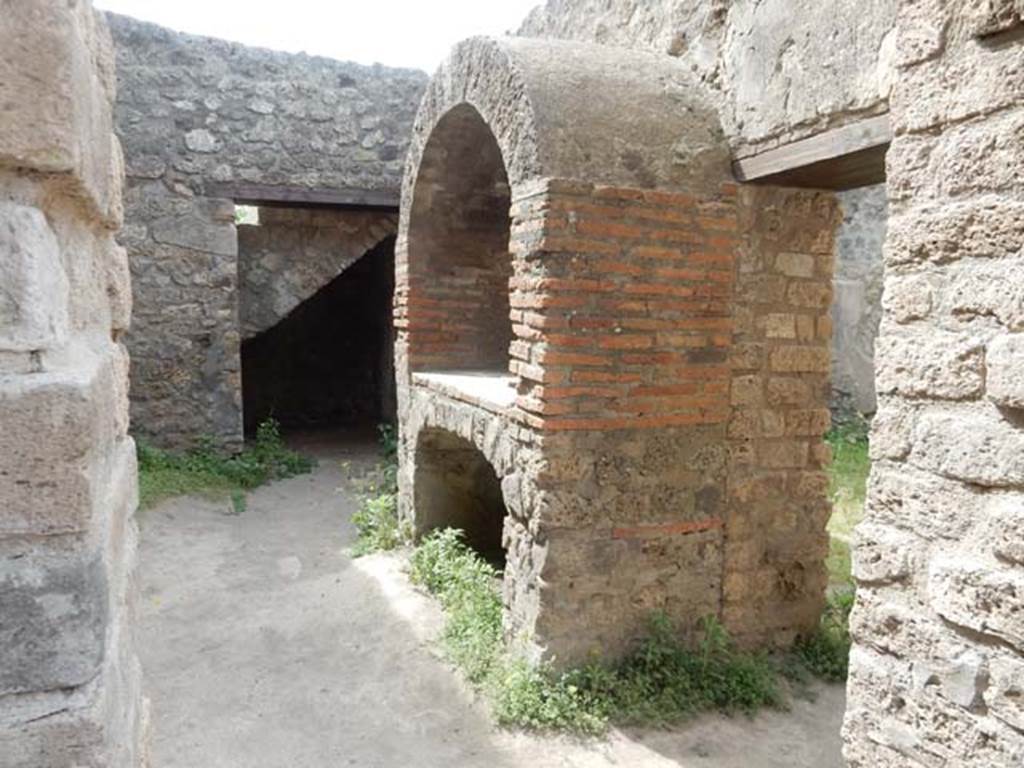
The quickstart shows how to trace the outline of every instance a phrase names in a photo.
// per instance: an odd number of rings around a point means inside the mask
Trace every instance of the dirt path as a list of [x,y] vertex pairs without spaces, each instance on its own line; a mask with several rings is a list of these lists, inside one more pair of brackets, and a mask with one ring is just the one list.
[[142,599],[140,645],[154,720],[153,768],[334,768],[344,766],[411,768],[455,767],[519,768],[628,766],[632,768],[838,768],[843,691],[838,687],[821,687],[815,703],[799,701],[789,713],[767,712],[754,719],[705,717],[672,731],[615,732],[605,741],[583,742],[510,733],[492,728],[484,708],[438,655],[433,641],[442,621],[434,604],[409,586],[393,557],[350,559],[343,551],[355,538],[349,519],[356,502],[346,483],[347,470],[365,468],[374,460],[371,445],[350,445],[346,448],[315,446],[321,464],[313,474],[275,483],[251,494],[245,513],[229,515],[229,503],[177,498],[140,514]]

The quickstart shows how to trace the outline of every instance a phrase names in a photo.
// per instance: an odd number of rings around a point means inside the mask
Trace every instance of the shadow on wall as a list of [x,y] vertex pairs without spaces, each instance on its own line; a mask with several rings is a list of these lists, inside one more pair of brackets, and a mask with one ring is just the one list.
[[268,330],[242,342],[242,368],[245,432],[252,435],[259,423],[270,416],[278,420],[284,429],[367,425],[395,419],[392,322],[390,317],[394,274],[394,237],[383,241]]

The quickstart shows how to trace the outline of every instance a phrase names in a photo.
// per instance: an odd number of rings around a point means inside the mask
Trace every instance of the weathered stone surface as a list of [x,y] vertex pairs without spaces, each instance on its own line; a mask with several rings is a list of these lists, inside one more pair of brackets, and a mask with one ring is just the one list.
[[74,542],[58,541],[55,546],[27,549],[16,545],[0,548],[0,610],[3,616],[0,635],[5,651],[4,665],[0,670],[0,695],[74,687],[85,683],[94,677],[103,659],[108,612],[106,571],[95,551],[80,551]]
[[991,542],[992,548],[997,557],[1019,565],[1024,565],[1024,496],[1018,493],[1000,496],[993,499],[985,510],[988,524],[985,540]]
[[0,350],[11,352],[25,352],[56,348],[65,343],[68,331],[68,286],[55,235],[38,209],[0,202],[0,309]]
[[[609,45],[637,47],[678,58],[682,68],[694,70],[704,83],[719,91],[728,136],[735,145],[760,142],[822,124],[847,112],[878,108],[891,86],[894,42],[891,31],[899,3],[886,0],[864,3],[842,2],[811,7],[786,0],[705,3],[692,0],[624,0],[612,3],[595,0],[550,0],[533,11],[520,27],[519,35],[594,41]],[[831,65],[825,70],[817,65],[823,58]],[[850,29],[858,29],[851,40]],[[838,38],[847,43],[837,47]]]
[[915,568],[919,554],[916,539],[911,535],[889,527],[871,523],[865,523],[857,527],[852,549],[853,555],[853,575],[859,582],[866,583],[872,582],[883,583],[906,579]]
[[897,393],[904,396],[928,396],[940,399],[958,400],[975,397],[984,389],[984,346],[982,341],[951,334],[936,334],[924,339],[912,335],[902,336],[891,335],[878,339],[876,351],[877,368],[876,379],[878,392],[888,394]]
[[990,660],[988,666],[989,683],[984,692],[984,701],[992,715],[1018,731],[1024,731],[1024,662],[1019,657],[999,656]]
[[968,415],[947,415],[939,413],[928,413],[920,417],[914,432],[914,445],[910,460],[917,465],[943,476],[985,486],[996,487],[1014,486],[1024,484],[1024,433],[1011,424],[996,417],[985,418]]
[[1001,406],[1018,409],[1024,408],[1024,352],[1024,334],[1009,334],[996,337],[989,342],[986,351],[986,392],[989,399]]
[[89,453],[109,450],[118,434],[118,423],[110,408],[115,377],[125,373],[116,369],[113,359],[83,353],[76,368],[14,376],[0,376],[0,422],[5,426],[0,432],[0,473],[10,484],[3,496],[5,513],[0,522],[0,535],[65,533],[84,531],[94,524],[93,513],[97,479],[90,474]]
[[1019,569],[993,567],[991,563],[966,556],[940,556],[933,559],[929,569],[928,592],[931,605],[946,620],[978,632],[996,637],[1016,647],[1019,651],[1024,649],[1024,573]]
[[0,254],[0,582],[0,762],[13,768],[65,768],[70,765],[133,768],[146,764],[145,735],[147,720],[131,626],[134,596],[136,468],[134,443],[127,436],[127,359],[117,339],[129,320],[131,294],[124,252],[115,247],[111,233],[121,214],[121,163],[119,143],[110,130],[114,80],[109,33],[88,2],[0,3]]
[[993,260],[970,260],[959,264],[952,271],[947,284],[942,291],[942,301],[949,314],[959,322],[994,326],[1000,330],[1024,331],[1024,259],[1019,255],[1013,258]]
[[[114,97],[113,52],[108,30],[87,2],[68,5],[50,0],[37,3],[4,3],[4,23],[0,30],[0,67],[4,74],[0,86],[0,164],[47,173],[67,174],[74,190],[91,203],[106,222],[116,227],[120,222],[121,161],[118,143],[111,133],[111,105]],[[51,83],[47,88],[39,87],[42,82]]]

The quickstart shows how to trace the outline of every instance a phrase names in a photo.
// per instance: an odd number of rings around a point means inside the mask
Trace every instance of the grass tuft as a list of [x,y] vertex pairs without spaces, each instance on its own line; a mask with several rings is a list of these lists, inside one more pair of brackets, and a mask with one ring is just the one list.
[[409,540],[410,535],[399,522],[397,508],[397,435],[393,426],[385,424],[379,426],[382,461],[368,476],[359,481],[360,499],[359,507],[351,519],[357,530],[357,539],[352,549],[353,556],[358,557],[375,552],[395,549]]
[[231,498],[234,512],[238,514],[245,509],[244,491],[257,487],[270,480],[279,479],[309,472],[314,465],[314,461],[287,448],[282,441],[277,422],[270,418],[259,425],[255,441],[238,454],[230,455],[219,450],[210,438],[202,439],[197,448],[184,453],[174,453],[156,448],[141,440],[137,444],[139,475],[140,507],[147,508],[165,498],[183,495],[200,495],[215,498]]
[[438,598],[447,613],[443,641],[448,657],[462,669],[468,680],[489,694],[497,720],[502,724],[531,729],[565,731],[580,734],[601,734],[610,724],[665,725],[702,711],[747,712],[781,704],[776,666],[764,655],[735,651],[722,627],[711,616],[703,620],[703,639],[695,651],[682,646],[671,620],[660,614],[652,617],[648,635],[629,656],[614,664],[594,663],[559,673],[546,666],[534,667],[508,654],[503,639],[499,573],[465,545],[461,531],[447,529],[429,534],[413,552],[410,578]]

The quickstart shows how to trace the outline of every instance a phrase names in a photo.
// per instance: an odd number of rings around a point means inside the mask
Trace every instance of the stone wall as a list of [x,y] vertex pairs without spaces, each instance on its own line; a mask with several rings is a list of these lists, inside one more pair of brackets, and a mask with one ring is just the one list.
[[1024,342],[1024,32],[1021,2],[904,3],[897,28],[900,70],[892,97],[891,112],[896,135],[887,158],[890,219],[885,244],[884,308],[877,351],[878,411],[872,433],[872,466],[865,522],[858,530],[853,554],[858,599],[850,622],[854,640],[844,733],[846,757],[854,768],[954,765],[960,768],[1007,768],[1024,764],[1024,425]]
[[[116,46],[119,90],[115,121],[124,146],[127,173],[126,225],[120,239],[129,251],[136,297],[136,322],[127,341],[132,353],[132,418],[134,431],[164,446],[183,447],[204,433],[231,447],[238,444],[242,433],[238,251],[231,191],[255,185],[293,190],[397,190],[410,124],[426,78],[422,73],[249,48],[229,42],[182,34],[124,17],[109,15]],[[297,295],[310,295],[305,275],[289,296],[269,296],[276,307],[259,322],[278,316]],[[362,246],[364,232],[345,232],[353,241],[338,244],[344,254]]]
[[832,327],[829,312],[835,231],[840,217],[836,199],[831,193],[762,187],[742,189],[739,227],[744,236],[737,260],[736,289],[730,309],[734,322],[729,360],[731,405],[724,579],[722,598],[722,621],[737,641],[753,646],[768,638],[780,646],[792,642],[798,632],[815,625],[828,577],[823,563],[829,547],[825,526],[831,511],[826,470],[830,455],[821,438],[831,423],[827,402]]
[[800,0],[594,0],[549,0],[530,14],[519,30],[521,35],[594,41],[609,45],[637,47],[677,58],[684,69],[692,70],[719,100],[723,128],[732,147],[740,154],[768,147],[780,140],[790,140],[857,117],[885,110],[885,102],[892,82],[893,24],[899,0],[835,0],[823,3],[807,3]]
[[837,195],[843,212],[843,219],[836,237],[832,311],[833,331],[831,378],[833,413],[844,419],[853,413],[872,414],[876,408],[874,373],[874,348],[881,317],[883,269],[882,250],[887,218],[887,206],[884,185],[845,191]]
[[[565,664],[625,653],[659,610],[672,618],[685,640],[696,641],[702,617],[715,614],[744,646],[784,645],[815,626],[824,600],[827,503],[822,434],[827,427],[832,252],[838,209],[832,194],[774,189],[737,190],[729,175],[728,151],[715,110],[700,84],[668,57],[578,42],[474,39],[459,45],[432,81],[415,125],[396,252],[396,364],[399,393],[399,510],[418,532],[439,523],[430,494],[440,466],[471,465],[460,447],[451,462],[438,461],[439,432],[450,432],[475,447],[500,478],[505,509],[505,632],[532,653]],[[501,365],[461,354],[476,341],[474,321],[505,301],[507,290],[512,336]],[[511,198],[511,221],[493,215],[493,208]],[[467,359],[475,370],[451,372]]]
[[113,240],[122,218],[122,163],[120,146],[112,131],[114,55],[108,30],[88,2],[0,3],[0,286],[0,649],[0,760],[6,768],[63,768],[71,765],[131,768],[145,764],[146,706],[140,692],[140,669],[134,648],[136,466],[134,444],[128,435],[127,356],[121,341],[132,309],[127,254]]

